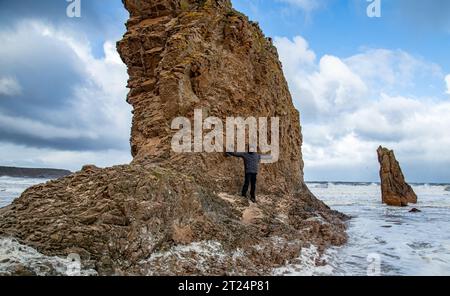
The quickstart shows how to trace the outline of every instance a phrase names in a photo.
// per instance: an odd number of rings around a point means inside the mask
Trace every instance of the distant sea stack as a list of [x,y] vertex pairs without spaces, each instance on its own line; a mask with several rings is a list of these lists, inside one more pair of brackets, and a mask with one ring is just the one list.
[[382,190],[382,202],[391,206],[406,206],[410,203],[417,203],[417,196],[410,185],[406,183],[406,182],[399,163],[395,158],[394,151],[380,146],[377,151],[378,156],[378,160],[380,164],[381,192]]
[[20,178],[35,178],[54,179],[64,177],[69,175],[73,172],[66,170],[57,169],[39,168],[28,168],[10,167],[0,166],[0,177],[4,176]]
[[[309,191],[303,180],[302,141],[299,113],[294,107],[276,50],[270,39],[265,37],[256,23],[250,22],[247,17],[233,9],[229,0],[123,0],[125,7],[130,13],[126,33],[118,45],[118,51],[128,67],[130,91],[127,100],[134,108],[131,135],[131,152],[134,158],[131,164],[102,169],[86,165],[81,171],[67,177],[30,188],[9,206],[0,210],[0,235],[14,237],[48,255],[66,256],[75,252],[81,256],[84,266],[93,266],[99,274],[188,275],[269,275],[273,269],[299,257],[301,248],[316,245],[321,252],[331,245],[341,245],[347,241],[345,215],[332,210]],[[258,203],[250,206],[242,197],[235,195],[241,186],[243,171],[241,160],[226,158],[223,153],[174,153],[171,148],[171,139],[175,132],[170,129],[173,118],[183,116],[193,121],[195,108],[203,110],[205,116],[214,116],[223,120],[228,116],[278,117],[280,122],[280,155],[278,163],[263,165],[259,174]]]

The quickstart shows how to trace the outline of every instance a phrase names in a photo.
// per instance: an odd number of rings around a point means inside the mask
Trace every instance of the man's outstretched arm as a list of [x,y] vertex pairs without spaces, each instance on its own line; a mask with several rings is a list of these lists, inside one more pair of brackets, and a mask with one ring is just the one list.
[[244,157],[244,153],[240,152],[226,152],[227,157],[228,156],[243,157]]

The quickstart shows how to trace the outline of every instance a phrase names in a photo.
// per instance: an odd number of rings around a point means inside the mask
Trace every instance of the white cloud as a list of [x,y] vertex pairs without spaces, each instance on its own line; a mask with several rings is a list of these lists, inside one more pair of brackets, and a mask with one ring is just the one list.
[[14,96],[20,94],[22,90],[20,85],[16,79],[11,77],[0,77],[0,95],[10,96]]
[[[330,180],[355,180],[365,181],[378,179],[378,166],[375,150],[380,145],[385,145],[395,150],[403,166],[408,179],[418,181],[442,181],[450,176],[446,169],[450,164],[450,156],[446,151],[450,151],[450,102],[442,97],[418,95],[423,84],[432,83],[438,85],[442,83],[443,74],[439,66],[425,61],[401,50],[371,49],[344,59],[330,55],[325,55],[316,62],[314,52],[307,46],[307,42],[298,38],[291,40],[284,38],[276,38],[275,43],[278,48],[283,65],[290,65],[284,68],[295,103],[301,113],[304,137],[303,153],[305,162],[305,174],[307,179]],[[450,83],[450,75],[445,78]]]
[[35,148],[12,144],[10,143],[0,143],[0,155],[9,156],[2,159],[1,165],[11,166],[32,167],[46,167],[67,169],[73,171],[79,171],[84,164],[94,164],[100,167],[105,167],[110,166],[112,161],[117,164],[128,163],[131,161],[131,156],[128,151],[122,150],[113,150],[115,149],[100,151],[65,151],[43,148]]
[[362,78],[374,92],[374,96],[378,96],[380,92],[393,92],[397,94],[407,93],[413,93],[421,89],[425,93],[429,93],[433,90],[426,85],[431,85],[443,75],[439,66],[433,63],[427,62],[404,51],[400,50],[374,49],[367,49],[364,51],[343,60],[358,76]]
[[354,109],[366,95],[368,88],[363,80],[342,60],[334,56],[328,55],[323,56],[316,64],[316,55],[312,50],[308,48],[308,44],[303,38],[298,36],[292,41],[286,38],[275,38],[275,45],[277,46],[284,69],[287,78],[296,103],[302,106],[303,111],[303,116],[306,116],[306,120],[313,119],[318,119],[329,116],[330,113]]
[[77,139],[81,137],[91,138],[92,139],[96,138],[96,134],[90,130],[85,131],[75,128],[68,128],[60,127],[28,118],[24,118],[8,116],[0,113],[0,125],[4,126],[8,126],[11,132],[16,134],[33,136],[38,135],[42,139],[64,138],[65,139]]
[[[347,63],[361,76],[371,80],[377,80],[384,84],[386,83],[390,85],[395,84],[410,82],[414,72],[412,71],[419,62],[407,53],[399,50],[394,51],[383,49],[371,49],[363,53],[357,54],[346,59],[346,63]],[[398,78],[402,78],[400,82]]]
[[117,164],[122,164],[129,163],[132,159],[131,155],[128,150],[117,150],[111,149],[98,152],[94,151],[72,151],[50,150],[45,150],[41,151],[41,155],[35,154],[30,160],[34,162],[35,166],[40,163],[52,167],[63,167],[75,171],[80,170],[83,165],[88,164],[94,164],[100,167],[108,167],[112,165],[112,163]]
[[367,91],[367,87],[360,77],[353,72],[349,67],[338,58],[330,55],[325,55],[320,59],[318,71],[309,74],[304,81],[297,79],[297,82],[300,87],[312,95],[318,107],[319,112],[327,114],[331,112],[337,112],[355,107]]
[[323,5],[322,0],[278,0],[278,1],[287,3],[292,5],[298,7],[307,12],[310,12],[318,8],[319,8]]
[[[58,161],[62,166],[72,168],[81,166],[83,162],[104,165],[117,164],[129,159],[129,138],[131,123],[131,107],[125,101],[127,93],[126,84],[128,77],[125,67],[115,49],[113,40],[105,41],[103,49],[103,56],[94,55],[89,42],[78,33],[69,31],[65,28],[52,26],[40,21],[22,21],[13,29],[0,30],[0,39],[5,44],[0,49],[0,74],[7,66],[15,70],[19,71],[15,61],[20,61],[35,72],[44,71],[54,71],[57,67],[47,69],[45,61],[56,49],[66,54],[55,57],[63,71],[69,70],[71,74],[82,78],[73,77],[75,81],[64,95],[68,97],[60,97],[52,92],[53,85],[32,85],[37,89],[49,97],[56,97],[55,102],[46,102],[46,106],[40,106],[33,101],[33,93],[27,93],[22,102],[26,110],[20,114],[9,114],[7,105],[0,109],[0,133],[3,128],[3,142],[13,138],[14,143],[20,143],[16,140],[20,138],[27,147],[9,143],[21,147],[20,152],[30,155],[31,163],[47,164],[58,167]],[[18,163],[23,161],[16,151],[5,149],[2,157]],[[30,50],[27,40],[39,40],[39,45]],[[40,154],[42,149],[48,157]],[[47,104],[57,104],[58,108]],[[35,112],[32,108],[41,108]],[[32,147],[49,147],[41,149]],[[36,62],[28,63],[28,59]],[[42,114],[36,117],[32,114]],[[38,58],[42,55],[43,61]],[[33,146],[35,142],[39,146]],[[80,144],[79,148],[74,146]]]
[[447,94],[450,94],[450,74],[448,75],[447,75],[445,79],[447,88]]
[[292,41],[288,38],[284,37],[275,37],[275,44],[277,45],[279,54],[287,62],[283,64],[284,71],[291,76],[296,74],[300,71],[306,71],[312,67],[313,67],[316,59],[315,53],[309,48],[309,44],[305,39],[300,36],[295,36]]

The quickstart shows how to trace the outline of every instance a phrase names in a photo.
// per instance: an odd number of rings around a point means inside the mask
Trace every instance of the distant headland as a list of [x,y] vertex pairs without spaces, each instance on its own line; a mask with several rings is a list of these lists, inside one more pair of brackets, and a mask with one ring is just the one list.
[[0,166],[0,177],[5,176],[11,177],[32,178],[46,178],[51,179],[63,177],[71,174],[71,171],[59,169],[37,168],[26,168],[12,167]]

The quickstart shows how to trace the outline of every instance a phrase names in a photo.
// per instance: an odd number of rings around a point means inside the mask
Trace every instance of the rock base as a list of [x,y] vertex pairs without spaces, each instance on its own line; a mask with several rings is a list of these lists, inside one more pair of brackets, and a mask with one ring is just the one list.
[[220,275],[224,274],[257,275],[269,274],[273,268],[282,265],[288,260],[298,257],[301,248],[313,244],[323,249],[331,245],[340,245],[346,242],[344,215],[331,210],[324,204],[316,199],[306,188],[300,193],[283,196],[258,196],[258,204],[251,204],[240,196],[216,192],[211,188],[200,186],[201,182],[174,170],[153,165],[126,165],[106,169],[90,168],[65,178],[32,187],[11,205],[0,210],[0,236],[17,238],[21,243],[31,246],[46,255],[55,255],[65,257],[72,253],[79,254],[85,267],[93,268],[99,275],[122,274],[185,275]]

